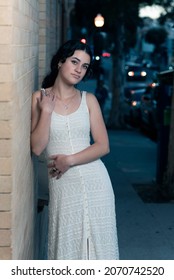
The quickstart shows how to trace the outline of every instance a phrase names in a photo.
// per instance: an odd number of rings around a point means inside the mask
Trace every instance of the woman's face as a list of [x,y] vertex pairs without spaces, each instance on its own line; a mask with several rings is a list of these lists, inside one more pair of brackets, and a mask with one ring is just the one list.
[[80,82],[83,78],[85,75],[90,64],[90,56],[84,51],[80,50],[76,50],[72,56],[67,58],[65,62],[61,64],[60,63],[59,74],[60,76],[64,81],[65,82],[69,84],[76,84]]

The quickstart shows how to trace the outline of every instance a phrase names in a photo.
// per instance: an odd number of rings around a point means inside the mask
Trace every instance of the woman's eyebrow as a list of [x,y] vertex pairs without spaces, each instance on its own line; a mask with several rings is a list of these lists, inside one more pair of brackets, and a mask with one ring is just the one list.
[[[71,57],[74,59],[78,60],[80,63],[81,60],[80,59],[76,57]],[[86,65],[90,65],[90,63],[83,63]]]
[[76,57],[71,57],[74,59],[78,60],[80,63],[81,60],[80,59]]

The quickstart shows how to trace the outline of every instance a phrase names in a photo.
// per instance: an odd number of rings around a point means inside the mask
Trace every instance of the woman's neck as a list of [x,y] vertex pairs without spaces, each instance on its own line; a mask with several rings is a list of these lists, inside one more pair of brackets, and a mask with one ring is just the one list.
[[66,100],[75,96],[76,94],[77,96],[78,91],[77,89],[73,87],[69,88],[56,88],[54,85],[51,89],[52,93],[59,99],[62,100]]
[[69,85],[63,85],[65,84],[61,85],[59,82],[59,84],[55,82],[56,83],[52,86],[51,91],[55,93],[54,94],[59,98],[62,99],[66,99],[72,96],[77,93],[77,89],[73,86],[75,85],[67,86]]

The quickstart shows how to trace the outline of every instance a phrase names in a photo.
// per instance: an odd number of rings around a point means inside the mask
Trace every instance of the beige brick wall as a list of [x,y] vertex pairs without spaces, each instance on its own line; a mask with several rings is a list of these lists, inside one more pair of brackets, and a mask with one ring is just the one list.
[[[8,84],[13,85],[13,72],[11,66],[11,53],[12,49],[10,45],[12,38],[12,26],[11,22],[12,18],[12,12],[9,5],[9,1],[1,1],[0,6],[0,30],[1,34],[0,49],[0,259],[10,259],[12,254],[11,247],[11,209],[12,175],[12,166],[11,162],[12,154],[12,123],[11,110],[11,95]],[[10,15],[7,19],[7,12]]]
[[0,259],[33,259],[34,237],[34,201],[33,188],[34,188],[32,164],[30,152],[30,120],[31,94],[37,83],[38,47],[38,0],[15,0],[13,1],[1,0],[0,5],[0,30],[1,34],[0,47]]

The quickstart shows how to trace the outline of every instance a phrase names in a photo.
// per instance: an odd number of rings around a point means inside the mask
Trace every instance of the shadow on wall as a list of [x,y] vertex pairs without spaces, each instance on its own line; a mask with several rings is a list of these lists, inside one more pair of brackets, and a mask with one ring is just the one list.
[[44,154],[37,158],[37,167],[35,164],[35,174],[37,177],[37,189],[36,193],[37,205],[37,211],[35,225],[35,259],[42,260],[47,259],[47,246],[48,226],[48,177],[48,173],[47,164],[45,159]]

